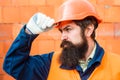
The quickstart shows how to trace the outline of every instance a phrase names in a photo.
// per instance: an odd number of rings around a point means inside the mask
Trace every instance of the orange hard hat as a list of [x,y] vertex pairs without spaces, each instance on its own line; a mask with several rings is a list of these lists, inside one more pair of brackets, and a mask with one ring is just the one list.
[[[87,0],[68,0],[62,4],[59,8],[57,12],[57,14],[55,22],[57,24],[64,21],[73,20],[81,20],[88,16],[93,16],[98,20],[98,24],[99,23],[102,21],[100,17],[98,15],[96,11],[94,6]],[[56,27],[59,27],[59,25],[56,25]]]

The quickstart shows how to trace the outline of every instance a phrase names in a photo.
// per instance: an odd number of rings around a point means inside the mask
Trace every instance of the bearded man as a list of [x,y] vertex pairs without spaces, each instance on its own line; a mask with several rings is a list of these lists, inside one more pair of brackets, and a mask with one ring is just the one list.
[[[101,20],[92,4],[87,0],[68,0],[62,4],[59,9],[58,14],[59,14],[57,19],[54,23],[54,19],[51,18],[42,13],[37,13],[31,17],[27,24],[22,28],[18,36],[13,43],[11,47],[6,55],[4,62],[3,68],[7,73],[15,78],[15,79],[20,80],[120,80],[120,56],[119,56],[115,54],[109,53],[102,48],[98,43],[95,38],[95,31],[97,28],[99,23],[101,23]],[[51,27],[56,27],[61,33],[61,38],[62,42],[60,46],[61,50],[62,51],[55,52],[51,52],[47,54],[31,56],[29,55],[30,53],[31,45],[34,39],[41,33],[49,30],[53,28]]]

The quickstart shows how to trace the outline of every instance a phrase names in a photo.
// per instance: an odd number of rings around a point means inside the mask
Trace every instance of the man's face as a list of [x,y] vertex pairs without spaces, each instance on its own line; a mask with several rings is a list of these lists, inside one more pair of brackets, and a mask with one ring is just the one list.
[[74,67],[79,64],[79,60],[82,59],[84,59],[87,51],[88,49],[88,44],[86,38],[84,34],[84,31],[81,31],[81,30],[80,26],[76,25],[74,22],[71,21],[67,22],[61,23],[61,28],[58,29],[60,30],[62,35],[61,36],[62,41],[61,45],[62,51],[60,57],[60,62],[64,65],[72,67]]
[[63,41],[64,40],[72,42],[73,44],[77,44],[82,42],[83,41],[81,35],[80,36],[81,32],[81,31],[80,27],[73,22],[71,21],[67,21],[69,22],[63,22],[61,23],[61,27],[59,29],[61,33],[61,40]]

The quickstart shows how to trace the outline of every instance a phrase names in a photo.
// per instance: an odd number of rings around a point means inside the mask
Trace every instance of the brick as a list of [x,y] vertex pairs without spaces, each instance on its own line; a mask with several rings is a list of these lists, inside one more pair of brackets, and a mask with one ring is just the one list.
[[54,43],[55,45],[54,40],[49,40],[45,39],[47,40],[35,40],[33,43],[31,49],[31,53],[30,51],[31,55],[42,54],[50,52],[55,50]]
[[0,57],[0,74],[3,74],[3,68],[2,70],[3,64],[3,58]]
[[4,43],[4,51],[3,56],[5,56],[9,49],[12,44],[13,40],[5,40]]
[[54,40],[40,40],[39,43],[36,44],[39,44],[39,48],[37,49],[39,49],[39,53],[44,54],[42,53],[47,53],[55,50],[54,45]]
[[104,21],[104,14],[105,12],[104,5],[98,4],[96,6],[96,10],[98,14],[102,20],[103,23]]
[[0,23],[2,23],[2,7],[0,7]]
[[15,39],[21,29],[22,26],[23,28],[23,25],[21,24],[16,24],[18,23],[14,24],[1,24],[1,32],[0,30],[2,36],[3,35],[4,36],[6,34],[5,38],[3,37],[3,40],[11,40],[9,39],[14,40]]
[[2,41],[0,41],[0,58],[3,57],[4,51],[4,42]]
[[12,5],[12,0],[0,0],[0,6],[7,6]]
[[56,6],[57,5],[58,6],[60,5],[65,1],[67,0],[56,0],[58,1],[54,0],[46,0],[46,4],[48,5],[52,5]]
[[55,40],[55,51],[60,51],[61,50],[60,46],[61,42],[61,40]]
[[55,12],[54,6],[46,6],[45,13],[46,11],[46,15],[51,16],[49,17],[54,18],[54,14],[55,16],[54,12]]
[[51,36],[53,40],[60,40],[61,39],[61,35],[60,31],[56,28],[53,29],[48,32],[48,36]]
[[45,39],[52,40],[56,40],[60,39],[60,35],[61,35],[59,31],[58,30],[54,28],[54,29],[51,30],[46,32],[41,33],[36,39],[38,40],[42,40],[40,39],[45,40]]
[[20,15],[21,23],[27,23],[28,21],[37,11],[36,7],[32,6],[23,6],[21,7],[20,8]]
[[111,23],[103,23],[99,25],[96,33],[98,37],[99,36],[106,36],[104,37],[108,36],[106,37],[110,36],[114,37],[114,25]]
[[95,0],[89,0],[91,3],[96,5],[97,1]]
[[51,40],[52,39],[51,35],[50,37],[48,32],[42,32],[44,33],[40,33],[40,35],[35,39],[38,40],[47,40],[45,39]]
[[[106,52],[116,52],[114,53],[118,52],[116,48],[118,48],[117,45],[118,47],[119,43],[114,42],[117,40],[113,37],[109,36],[103,37],[99,36],[95,39],[98,41],[99,45],[103,47]],[[116,44],[117,46],[115,46]]]
[[62,1],[66,1],[68,0],[64,0]]
[[103,4],[112,5],[114,0],[96,0],[97,2],[97,4]]
[[[59,50],[60,49],[60,46],[59,45],[60,45],[61,40],[60,40],[60,32],[57,29],[53,29],[54,30],[48,31],[48,32],[42,33],[35,39],[35,41],[33,42],[31,53],[32,55],[39,52],[39,53],[45,53],[51,51],[51,50]],[[50,47],[50,45],[46,45],[50,43],[52,46]],[[42,45],[44,45],[45,47],[42,48]],[[47,49],[45,47],[47,47]],[[44,50],[43,48],[45,48]],[[42,48],[42,51],[41,48]],[[41,45],[41,46],[40,45]],[[40,48],[40,49],[39,48]]]
[[0,80],[3,80],[3,74],[0,74]]
[[37,7],[37,12],[40,12],[46,14],[46,6],[37,6],[36,9]]
[[117,6],[120,6],[120,0],[114,0],[114,3],[113,4]]
[[107,44],[106,49],[108,52],[113,52],[114,49],[112,44],[114,44],[113,39],[115,38],[111,37],[106,38],[108,37],[106,37],[105,42],[106,40],[106,46]]
[[113,42],[115,43],[111,43],[114,45],[112,45],[113,49],[113,52],[120,55],[120,48],[119,50],[120,46],[120,38],[118,39],[114,39]]
[[92,3],[96,10],[98,15],[100,16],[100,18],[104,20],[104,5],[103,4],[99,4],[98,5],[97,0],[90,0],[91,4]]
[[115,28],[115,32],[114,30],[115,33],[115,36],[116,38],[120,38],[120,22],[118,23],[114,23]]
[[19,7],[14,7],[10,6],[8,7],[3,7],[3,23],[16,23],[20,22],[20,17],[19,12],[20,14],[19,10],[20,12]]
[[107,50],[110,52],[116,53],[116,54],[120,54],[119,52],[120,52],[119,50],[120,46],[120,42],[119,44],[120,40],[120,39],[111,38],[106,40]]
[[104,48],[105,50],[107,46],[106,45],[106,38],[102,36],[97,36],[96,39],[100,46]]
[[12,39],[12,27],[11,29],[12,24],[0,24],[0,40],[7,40]]
[[37,6],[43,5],[41,6],[46,5],[46,0],[29,0],[29,5],[37,5],[35,6],[39,5]]
[[49,40],[53,40],[54,38],[54,34],[50,33],[53,31],[49,32],[50,31],[41,33],[40,34],[36,39],[37,40],[47,40],[45,39]]
[[54,11],[55,15],[54,14],[55,18],[54,18],[56,22],[58,20],[58,16],[59,16],[58,12],[58,8],[60,7],[56,6],[55,9],[55,13]]
[[97,4],[99,4],[110,5],[119,6],[120,4],[120,0],[97,0]]
[[111,53],[112,52],[113,53],[120,54],[119,51],[120,44],[119,41],[120,43],[120,38],[110,37],[109,36],[103,37],[99,36],[98,38],[97,36],[97,40],[99,44],[103,47],[105,51]]
[[34,55],[39,54],[39,40],[34,40],[34,42],[32,44],[30,55]]
[[38,6],[37,8],[37,12],[39,12],[43,13],[52,18],[56,17],[55,16],[54,12],[55,14],[55,7],[53,6]]
[[12,39],[14,40],[16,38],[20,31],[23,26],[23,24],[14,23],[12,27]]
[[115,7],[107,5],[105,5],[105,16],[104,14],[105,18],[105,22],[120,22],[120,16],[117,14],[120,14],[120,7]]
[[12,0],[12,5],[17,6],[28,6],[29,4],[29,0]]
[[15,79],[6,73],[4,73],[3,78],[3,80],[15,80]]

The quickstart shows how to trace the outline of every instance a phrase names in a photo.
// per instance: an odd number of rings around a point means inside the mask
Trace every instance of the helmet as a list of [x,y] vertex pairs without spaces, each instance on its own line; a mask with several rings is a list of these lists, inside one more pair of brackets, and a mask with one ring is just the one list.
[[[98,24],[99,23],[102,21],[98,15],[96,11],[94,6],[87,0],[68,0],[60,6],[57,13],[56,22],[55,21],[56,24],[62,22],[62,21],[75,20],[81,20],[88,16],[93,16],[98,20]],[[59,27],[57,24],[56,27]]]

